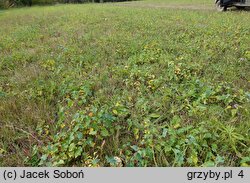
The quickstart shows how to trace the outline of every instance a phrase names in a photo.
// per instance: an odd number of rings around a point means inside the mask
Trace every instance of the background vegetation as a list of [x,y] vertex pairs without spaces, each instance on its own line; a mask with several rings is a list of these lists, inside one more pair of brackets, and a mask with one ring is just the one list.
[[[128,7],[121,4],[102,4],[68,5],[25,8],[7,10],[0,13],[0,166],[7,166],[249,166],[250,162],[250,71],[250,24],[250,17],[248,12],[233,11],[225,13],[219,13],[210,9],[210,4],[199,0],[199,6],[206,3],[206,9],[198,10],[186,9],[184,1],[161,0],[161,2],[147,1]],[[145,4],[154,4],[156,7],[146,8]],[[197,7],[193,0],[187,6]],[[175,4],[175,8],[165,8],[170,4]]]
[[20,6],[24,6],[41,5],[46,5],[60,3],[94,3],[111,2],[132,1],[130,0],[0,0],[0,8],[7,8]]

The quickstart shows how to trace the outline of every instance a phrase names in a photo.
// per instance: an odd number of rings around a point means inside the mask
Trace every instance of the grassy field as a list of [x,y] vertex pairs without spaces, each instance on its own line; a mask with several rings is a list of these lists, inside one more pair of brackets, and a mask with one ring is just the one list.
[[[0,166],[7,166],[209,166],[250,166],[250,160],[250,15],[248,11],[234,11],[219,13],[212,9],[212,2],[208,0],[165,0],[129,2],[135,6],[127,7],[122,3],[67,5],[11,9],[0,13]],[[185,5],[196,7],[207,5],[208,9],[195,9],[185,8]],[[165,8],[144,7],[149,4],[160,5]],[[173,8],[173,4],[184,7],[181,9]]]
[[208,0],[176,0],[178,1],[174,0],[144,0],[146,1],[142,1],[132,2],[135,3],[145,3],[143,4],[147,3],[145,4],[150,3],[155,3],[155,4],[159,3],[167,5],[172,4],[180,5],[183,4],[188,4],[193,5],[202,4],[211,5],[215,2]]

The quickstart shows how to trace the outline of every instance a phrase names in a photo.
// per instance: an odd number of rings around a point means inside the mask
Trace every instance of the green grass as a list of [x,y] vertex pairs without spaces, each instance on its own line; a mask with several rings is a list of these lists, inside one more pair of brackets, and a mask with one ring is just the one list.
[[[0,14],[0,166],[120,166],[120,160],[126,166],[249,166],[250,152],[250,100],[250,59],[249,12],[239,11],[220,13],[214,11],[164,8],[160,9],[138,7],[113,6],[113,4],[89,4],[85,5],[65,5],[25,8],[7,10]],[[161,0],[166,5],[175,1]],[[195,1],[187,1],[195,6]],[[181,4],[185,1],[177,1]]]
[[157,3],[172,4],[193,4],[191,5],[200,4],[212,4],[213,2],[214,1],[206,0],[187,0],[189,1],[185,0],[177,0],[179,1],[173,0],[145,0],[145,2]]

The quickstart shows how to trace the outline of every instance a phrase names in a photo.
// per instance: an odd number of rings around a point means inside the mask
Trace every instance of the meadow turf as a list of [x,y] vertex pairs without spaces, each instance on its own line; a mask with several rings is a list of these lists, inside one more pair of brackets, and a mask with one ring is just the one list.
[[[232,11],[220,13],[213,10],[211,1],[185,0],[147,0],[138,2],[128,2],[137,5],[127,7],[122,3],[63,5],[11,9],[0,12],[0,166],[250,166],[250,16],[249,11]],[[201,5],[209,9],[179,9],[168,7],[169,4],[179,6],[191,5],[195,7]],[[137,6],[139,5],[154,4],[158,7]]]

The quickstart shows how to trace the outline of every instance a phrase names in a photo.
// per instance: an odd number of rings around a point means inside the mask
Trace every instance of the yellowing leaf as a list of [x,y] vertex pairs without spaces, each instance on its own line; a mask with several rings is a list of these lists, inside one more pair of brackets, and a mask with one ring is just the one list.
[[197,164],[198,162],[198,157],[196,156],[192,156],[192,160],[194,164]]
[[118,113],[118,111],[117,110],[113,110],[113,113],[117,115]]
[[247,163],[243,163],[242,162],[241,167],[250,167],[250,165],[247,164]]
[[181,127],[181,125],[179,123],[173,126],[175,127],[172,128],[176,129]]
[[90,128],[89,134],[92,135],[96,135],[97,134],[97,130],[96,132],[93,128]]

